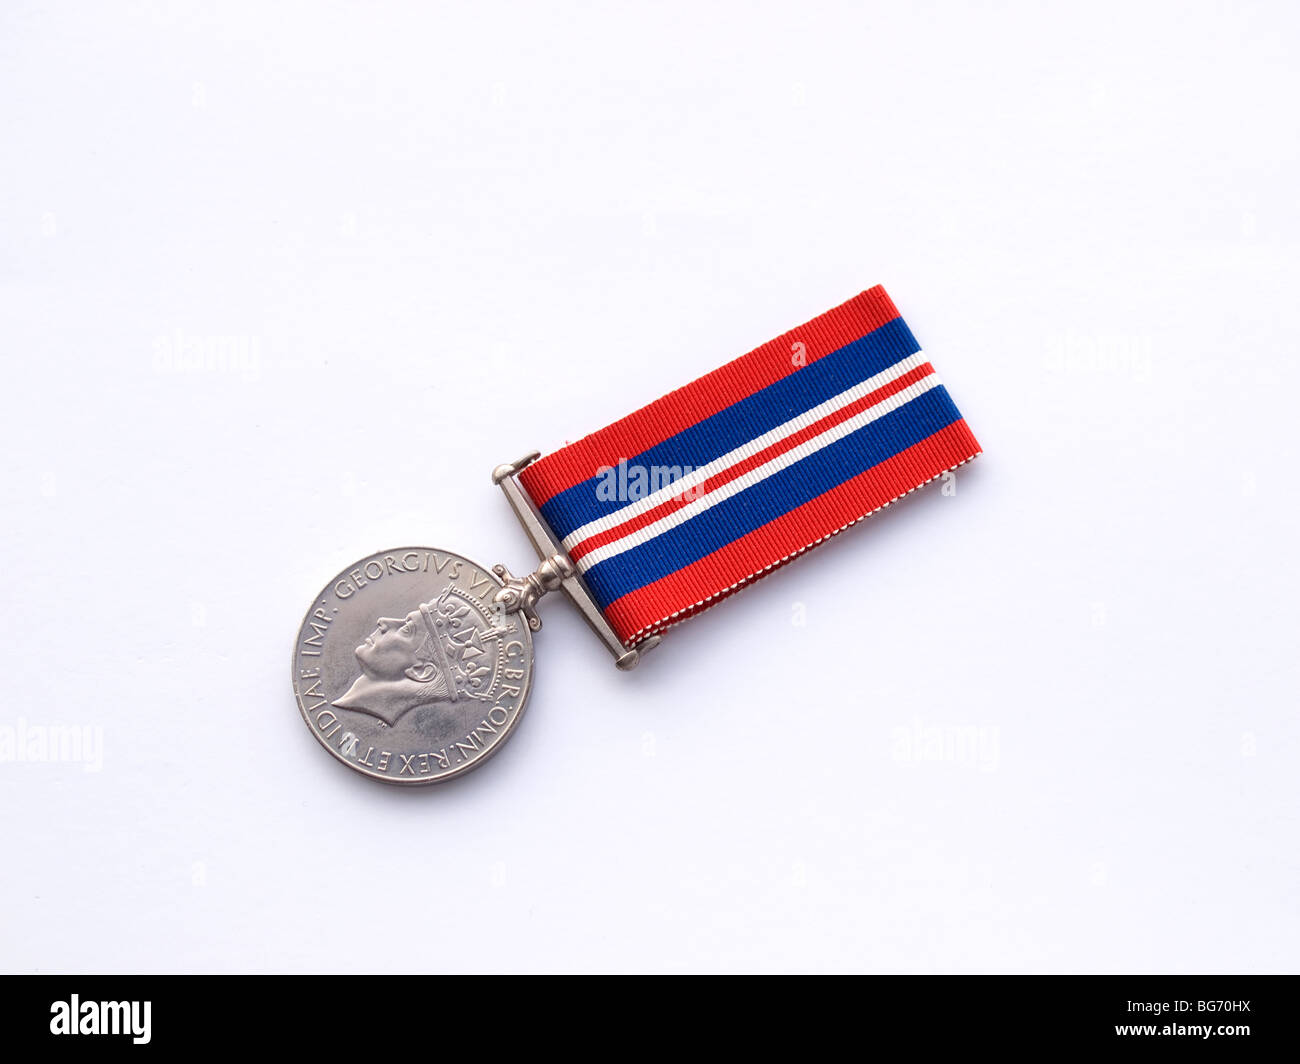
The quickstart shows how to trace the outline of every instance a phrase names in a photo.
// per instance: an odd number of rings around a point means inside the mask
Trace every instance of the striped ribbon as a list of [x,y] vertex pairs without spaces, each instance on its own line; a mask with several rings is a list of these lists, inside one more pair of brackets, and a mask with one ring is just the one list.
[[909,492],[980,454],[979,445],[885,290],[879,285],[630,415],[530,464],[518,478],[576,565],[614,630],[628,647],[692,615]]

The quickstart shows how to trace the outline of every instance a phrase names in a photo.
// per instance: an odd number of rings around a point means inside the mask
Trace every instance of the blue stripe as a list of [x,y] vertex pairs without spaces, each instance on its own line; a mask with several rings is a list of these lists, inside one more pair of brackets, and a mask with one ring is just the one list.
[[939,385],[892,412],[641,545],[600,562],[583,574],[602,610],[617,599],[690,564],[808,502],[957,421],[961,417],[945,388]]
[[[900,317],[735,403],[636,456],[624,456],[630,464],[650,471],[701,467],[919,351],[919,344]],[[636,499],[599,499],[600,478],[595,476],[556,495],[539,509],[549,525],[562,538],[591,521],[619,510]]]

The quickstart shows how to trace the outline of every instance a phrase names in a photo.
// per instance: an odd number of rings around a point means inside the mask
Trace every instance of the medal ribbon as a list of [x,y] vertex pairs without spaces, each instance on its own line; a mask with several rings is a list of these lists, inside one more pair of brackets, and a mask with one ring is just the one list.
[[980,446],[883,287],[877,286],[668,395],[522,469],[518,479],[573,561],[618,637],[628,646],[691,616],[922,485],[982,453]]

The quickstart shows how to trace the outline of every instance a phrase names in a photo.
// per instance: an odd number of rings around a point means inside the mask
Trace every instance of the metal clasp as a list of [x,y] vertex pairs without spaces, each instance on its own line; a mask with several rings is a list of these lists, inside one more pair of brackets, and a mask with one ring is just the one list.
[[628,648],[612,629],[572,561],[518,481],[517,474],[540,456],[540,452],[531,452],[515,462],[497,466],[492,473],[492,481],[500,487],[538,554],[541,563],[535,572],[524,578],[514,578],[504,566],[498,565],[493,568],[506,582],[495,598],[509,612],[523,612],[532,630],[537,630],[542,625],[534,607],[542,595],[557,588],[563,591],[578,609],[584,620],[612,653],[618,668],[625,670],[635,667],[645,653],[662,641],[659,635],[649,636],[635,648]]

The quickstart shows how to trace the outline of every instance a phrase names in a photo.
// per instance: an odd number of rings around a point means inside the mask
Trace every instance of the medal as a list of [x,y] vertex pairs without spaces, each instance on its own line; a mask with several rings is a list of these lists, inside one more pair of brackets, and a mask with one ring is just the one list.
[[637,411],[545,457],[534,452],[491,473],[538,553],[539,565],[522,577],[435,547],[401,547],[377,552],[348,567],[322,589],[308,610],[293,649],[293,687],[302,717],[317,740],[347,766],[386,783],[421,784],[448,780],[486,761],[517,726],[526,706],[533,669],[533,633],[541,628],[538,599],[557,590],[573,604],[622,670],[634,667],[668,629],[980,453],[980,446],[884,289],[877,286]]

